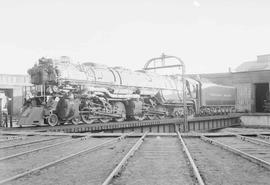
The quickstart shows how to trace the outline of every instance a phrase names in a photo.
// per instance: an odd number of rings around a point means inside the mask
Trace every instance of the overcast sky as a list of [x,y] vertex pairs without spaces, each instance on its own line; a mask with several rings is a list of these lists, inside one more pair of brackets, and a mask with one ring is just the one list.
[[50,57],[70,56],[76,62],[95,62],[105,64],[109,66],[122,66],[133,69],[141,69],[149,58],[160,56],[162,52],[180,57],[186,63],[187,73],[204,73],[227,72],[229,67],[234,68],[245,61],[255,60],[257,55],[270,53],[270,1],[264,0],[170,0],[136,0],[132,1],[126,0],[46,0],[0,0],[0,73],[19,74],[26,74],[27,69],[31,67],[41,56]]

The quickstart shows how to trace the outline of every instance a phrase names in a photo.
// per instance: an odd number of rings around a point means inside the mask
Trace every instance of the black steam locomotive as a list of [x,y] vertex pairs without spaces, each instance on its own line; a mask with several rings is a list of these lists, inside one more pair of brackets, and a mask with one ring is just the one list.
[[[18,123],[20,125],[39,125],[48,124],[52,126],[63,124],[67,122],[78,124],[82,122],[88,124],[99,122],[105,123],[111,121],[115,121],[119,122],[127,120],[163,119],[167,117],[183,117],[185,112],[190,117],[198,115],[206,115],[225,114],[235,111],[235,106],[236,90],[234,87],[224,86],[189,78],[186,78],[185,85],[180,75],[161,75],[143,70],[135,71],[119,67],[109,67],[93,63],[74,64],[67,60],[54,60],[45,58],[41,58],[38,63],[28,71],[31,77],[31,82],[35,90],[30,92],[24,106],[23,111]],[[186,101],[186,110],[184,109],[183,92],[185,92]]]

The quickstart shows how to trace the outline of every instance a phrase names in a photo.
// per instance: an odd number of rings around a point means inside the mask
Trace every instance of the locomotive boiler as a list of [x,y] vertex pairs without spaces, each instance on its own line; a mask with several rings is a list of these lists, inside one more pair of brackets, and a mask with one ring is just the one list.
[[[207,115],[205,114],[228,113],[234,108],[235,89],[231,87],[221,86],[213,84],[210,85],[190,78],[186,78],[184,86],[181,78],[176,75],[161,75],[143,70],[134,71],[120,67],[109,67],[94,63],[75,64],[64,58],[60,60],[54,60],[45,58],[41,58],[38,63],[28,71],[31,78],[31,83],[35,86],[35,91],[31,92],[31,97],[27,99],[18,123],[20,125],[35,124],[37,125],[48,124],[52,126],[59,125],[68,122],[75,124],[83,123],[90,124],[96,122],[100,122],[105,123],[111,121],[115,121],[120,122],[126,120],[162,119],[166,117],[183,117],[185,111],[190,118],[196,114]],[[183,101],[183,92],[185,92],[186,102],[186,110],[184,110]],[[217,87],[222,89],[218,92]]]

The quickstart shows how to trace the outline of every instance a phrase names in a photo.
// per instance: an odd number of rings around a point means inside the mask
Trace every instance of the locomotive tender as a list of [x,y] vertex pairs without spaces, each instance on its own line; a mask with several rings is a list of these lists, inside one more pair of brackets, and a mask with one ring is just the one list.
[[[74,64],[65,58],[58,60],[54,60],[45,58],[41,58],[38,63],[28,71],[31,77],[31,83],[35,86],[35,91],[31,92],[30,96],[26,101],[20,118],[18,122],[19,125],[39,125],[48,124],[51,126],[59,125],[69,121],[76,125],[82,122],[88,124],[96,122],[101,122],[105,123],[113,120],[119,122],[126,120],[162,119],[166,117],[183,117],[185,111],[189,117],[197,115],[205,115],[224,114],[234,111],[236,91],[235,87],[224,86],[192,79],[186,77],[185,90],[183,91],[183,82],[179,75],[161,75],[143,70],[133,71],[119,67],[109,67],[93,63]],[[183,92],[185,91],[187,109],[184,110],[183,101]]]

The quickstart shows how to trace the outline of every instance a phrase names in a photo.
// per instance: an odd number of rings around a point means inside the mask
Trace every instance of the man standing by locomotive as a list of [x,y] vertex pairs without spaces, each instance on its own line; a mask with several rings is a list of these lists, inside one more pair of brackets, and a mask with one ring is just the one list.
[[0,92],[0,101],[1,105],[0,105],[1,107],[0,112],[1,116],[0,114],[1,118],[0,116],[1,124],[0,122],[1,126],[2,127],[7,127],[8,125],[7,126],[8,122],[8,111],[7,107],[8,103],[8,99],[5,95],[5,92]]

